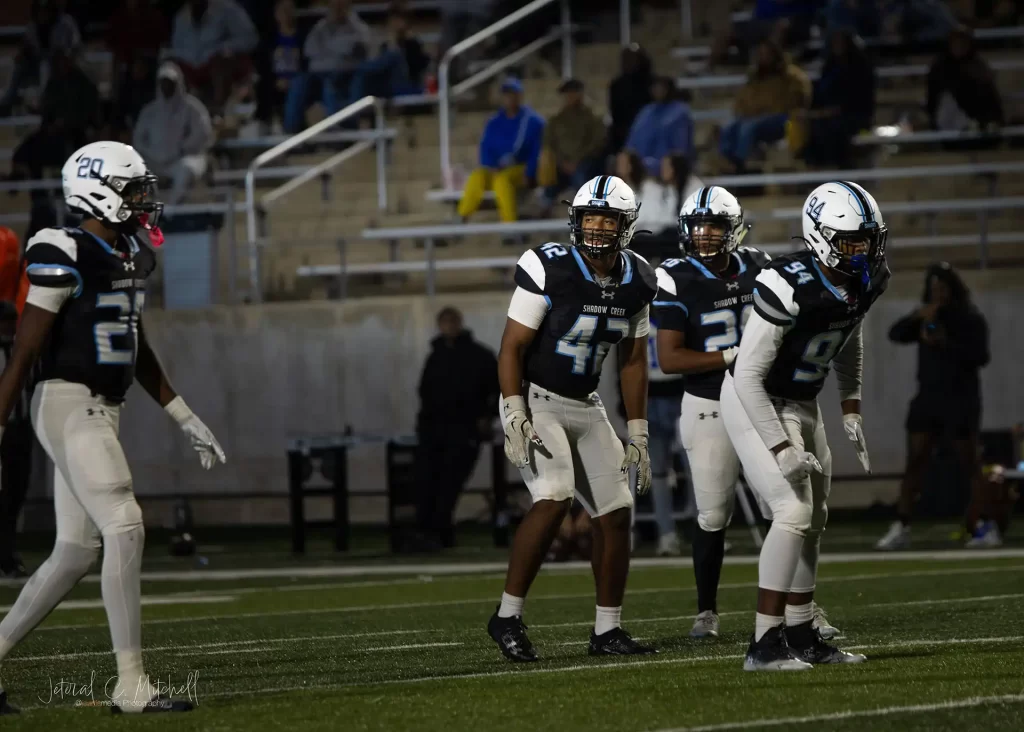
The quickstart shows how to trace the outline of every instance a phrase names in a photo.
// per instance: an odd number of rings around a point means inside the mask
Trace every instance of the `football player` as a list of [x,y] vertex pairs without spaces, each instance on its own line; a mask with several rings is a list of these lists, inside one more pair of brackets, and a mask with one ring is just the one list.
[[[36,435],[55,466],[54,491],[57,536],[53,551],[27,583],[0,625],[0,662],[37,625],[87,573],[103,547],[101,584],[119,676],[111,696],[113,712],[189,712],[191,703],[162,696],[144,673],[141,649],[140,582],[144,537],[142,514],[134,496],[128,464],[118,438],[119,415],[127,390],[135,379],[183,429],[207,470],[226,458],[215,438],[172,388],[146,337],[141,319],[148,279],[157,261],[143,234],[155,245],[163,241],[158,225],[163,206],[155,198],[155,179],[136,150],[118,142],[96,142],[77,150],[62,167],[63,192],[68,208],[85,216],[79,227],[42,229],[28,242],[26,257],[30,287],[11,357],[0,378],[0,429],[7,422],[30,368],[40,360],[40,372],[30,411]],[[0,712],[15,711],[0,689]]]
[[856,183],[832,182],[817,187],[806,200],[802,214],[805,250],[773,260],[756,278],[753,309],[742,334],[739,352],[722,384],[721,405],[725,426],[751,485],[772,513],[772,524],[760,553],[756,629],[744,661],[745,670],[803,670],[819,663],[856,663],[866,660],[863,655],[843,652],[827,643],[813,626],[813,602],[821,533],[825,526],[831,475],[831,456],[816,398],[832,365],[836,371],[845,429],[866,472],[870,467],[860,412],[863,352],[862,322],[869,308],[886,288],[889,272],[884,255],[887,230],[875,199]]
[[[550,243],[528,251],[518,260],[514,290],[498,357],[506,456],[518,468],[535,501],[516,532],[500,606],[490,620],[487,629],[505,656],[514,661],[538,660],[522,619],[524,599],[575,495],[592,518],[592,565],[596,582],[597,609],[589,647],[590,655],[649,654],[655,649],[639,644],[619,625],[629,563],[632,498],[627,470],[635,464],[639,493],[645,493],[651,482],[646,412],[648,355],[649,305],[657,291],[655,271],[643,258],[627,249],[634,232],[639,208],[632,190],[618,177],[600,176],[583,185],[570,205],[570,246]],[[612,347],[616,345],[623,399],[628,421],[629,443],[624,451],[596,391],[603,361]]]
[[658,363],[665,372],[687,374],[679,427],[680,437],[688,459],[698,514],[692,549],[697,592],[698,614],[690,634],[694,638],[718,637],[717,591],[725,549],[725,530],[730,522],[740,464],[722,423],[719,396],[725,371],[735,358],[743,326],[752,309],[754,279],[770,258],[763,251],[739,246],[748,231],[738,199],[723,187],[702,187],[685,201],[679,214],[679,239],[684,258],[665,260],[657,270],[659,289],[654,305],[658,323]]

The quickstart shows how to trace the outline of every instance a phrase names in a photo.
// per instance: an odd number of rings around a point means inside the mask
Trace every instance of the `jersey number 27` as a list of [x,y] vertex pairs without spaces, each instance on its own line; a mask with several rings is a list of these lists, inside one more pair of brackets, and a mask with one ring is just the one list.
[[[131,365],[135,361],[138,325],[145,300],[145,291],[135,291],[133,300],[126,292],[102,293],[97,298],[96,308],[114,308],[118,310],[117,320],[97,322],[94,328],[95,345],[98,365]],[[126,336],[132,334],[132,348],[115,348],[113,340],[117,336]]]

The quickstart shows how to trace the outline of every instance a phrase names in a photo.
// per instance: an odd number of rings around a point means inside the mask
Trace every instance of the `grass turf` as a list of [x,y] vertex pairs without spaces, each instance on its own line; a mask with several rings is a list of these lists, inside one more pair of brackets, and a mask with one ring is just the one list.
[[[653,567],[631,573],[624,623],[635,636],[657,643],[663,653],[647,659],[590,659],[585,646],[593,616],[592,581],[586,571],[546,572],[536,581],[525,614],[543,662],[524,667],[505,663],[483,628],[502,588],[499,574],[347,580],[317,579],[145,583],[144,595],[169,603],[143,608],[147,669],[152,676],[180,687],[192,675],[198,708],[191,714],[112,720],[107,709],[73,705],[87,696],[79,689],[49,698],[59,680],[81,686],[93,678],[93,696],[99,700],[114,669],[102,607],[57,610],[3,665],[3,682],[25,713],[0,722],[2,729],[91,731],[117,725],[203,731],[296,728],[306,730],[655,730],[700,727],[731,729],[787,718],[786,728],[938,730],[969,728],[1024,729],[1024,616],[1024,558],[967,560],[859,562],[822,565],[818,598],[846,634],[843,647],[858,647],[870,657],[867,664],[791,674],[748,674],[740,667],[751,628],[757,566],[726,566],[720,598],[724,636],[713,643],[687,639],[694,608],[693,579],[688,569]],[[97,600],[100,586],[94,582],[75,589],[73,600]],[[0,588],[0,603],[12,603],[17,591]],[[214,602],[184,604],[200,598]]]

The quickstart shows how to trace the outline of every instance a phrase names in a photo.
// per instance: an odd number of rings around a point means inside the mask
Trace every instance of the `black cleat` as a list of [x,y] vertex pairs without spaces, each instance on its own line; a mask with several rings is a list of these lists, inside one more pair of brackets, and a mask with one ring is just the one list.
[[[194,708],[193,704],[189,701],[172,699],[166,696],[157,694],[143,709],[141,713],[191,712]],[[124,713],[120,706],[114,705],[111,709],[113,714],[122,714]]]
[[808,670],[812,668],[811,664],[799,658],[788,646],[783,624],[767,631],[757,642],[752,636],[743,665],[744,671],[793,671]]
[[588,652],[590,656],[613,655],[646,655],[659,653],[655,648],[642,645],[636,641],[622,627],[618,627],[597,636],[592,629]]
[[786,627],[785,634],[787,642],[794,656],[810,664],[824,664],[861,663],[867,660],[865,655],[845,652],[826,642],[822,637],[819,631],[812,626],[813,620],[794,626]]
[[497,610],[489,620],[487,629],[490,636],[496,643],[504,656],[514,662],[537,662],[538,658],[533,646],[526,634],[527,627],[520,616],[505,618],[498,617]]
[[0,691],[0,716],[18,714],[20,713],[20,709],[8,703],[7,691]]

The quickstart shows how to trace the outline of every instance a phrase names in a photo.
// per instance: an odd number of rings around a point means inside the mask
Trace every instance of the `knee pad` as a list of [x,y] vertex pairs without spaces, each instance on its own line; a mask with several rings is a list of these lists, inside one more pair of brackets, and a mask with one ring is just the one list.
[[724,508],[716,508],[708,511],[699,511],[697,521],[701,529],[707,532],[717,532],[725,529],[731,521],[731,514]]
[[773,526],[804,537],[811,527],[812,509],[810,505],[795,499],[775,504],[773,508]]
[[141,510],[133,495],[129,492],[128,496],[122,501],[114,506],[106,520],[100,528],[101,532],[104,537],[117,534],[124,533],[138,529],[142,531],[144,536],[143,522]]

